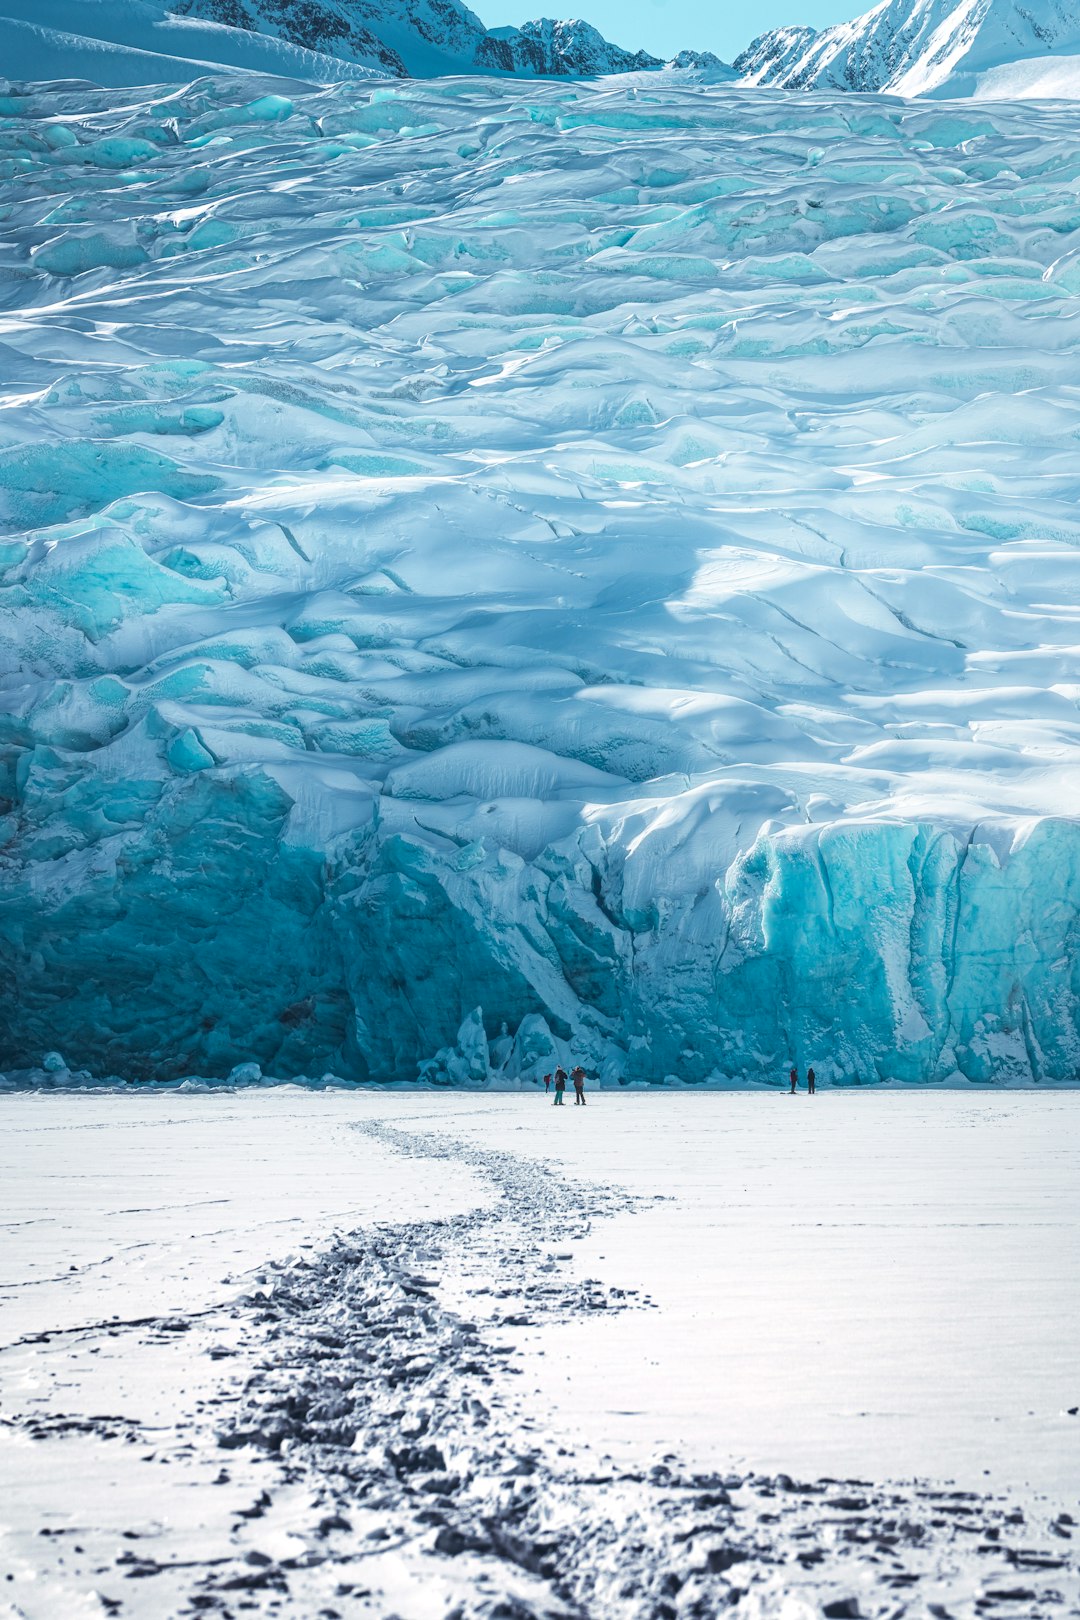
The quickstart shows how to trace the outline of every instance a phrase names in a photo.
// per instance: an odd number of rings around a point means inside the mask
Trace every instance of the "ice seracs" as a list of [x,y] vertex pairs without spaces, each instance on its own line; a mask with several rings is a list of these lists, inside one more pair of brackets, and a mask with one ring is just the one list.
[[845,95],[767,94],[671,77],[629,82],[454,78],[314,88],[226,76],[145,94],[59,86],[6,97],[4,421],[0,482],[0,1067],[29,1069],[56,1048],[73,1070],[138,1078],[225,1076],[246,1061],[268,1074],[397,1078],[511,1075],[500,1030],[519,1048],[516,1077],[549,1041],[607,1080],[717,1084],[782,1078],[794,1053],[809,1054],[822,1081],[1069,1081],[1080,1073],[1080,711],[1075,204],[1077,126],[1067,107],[948,106]]

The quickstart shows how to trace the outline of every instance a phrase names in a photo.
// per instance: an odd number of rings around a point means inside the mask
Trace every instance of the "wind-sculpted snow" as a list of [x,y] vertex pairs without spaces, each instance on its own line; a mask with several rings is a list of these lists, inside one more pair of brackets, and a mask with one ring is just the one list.
[[127,1076],[220,1075],[247,1059],[276,1074],[370,1076],[465,1081],[533,1074],[569,1048],[613,1079],[773,1080],[793,1056],[834,1080],[1073,1079],[1078,1065],[1078,617],[1080,138],[1068,109],[905,106],[867,98],[664,87],[646,79],[588,86],[458,80],[317,90],[216,80],[142,96],[57,87],[4,100],[3,539],[3,1061],[28,1066],[57,1046],[70,1064]]

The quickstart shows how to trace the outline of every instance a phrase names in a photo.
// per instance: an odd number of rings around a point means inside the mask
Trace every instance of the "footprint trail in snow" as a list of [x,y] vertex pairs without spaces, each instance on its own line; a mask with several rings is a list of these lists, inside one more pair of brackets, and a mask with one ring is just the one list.
[[[374,1121],[354,1127],[393,1154],[468,1165],[491,1190],[481,1206],[455,1218],[380,1225],[337,1237],[327,1249],[263,1268],[236,1303],[192,1316],[86,1329],[157,1357],[163,1375],[198,1356],[213,1374],[193,1408],[158,1434],[115,1413],[7,1413],[10,1431],[63,1457],[63,1448],[92,1443],[129,1471],[174,1467],[220,1510],[219,1522],[185,1539],[183,1525],[147,1522],[145,1501],[113,1547],[85,1522],[65,1529],[56,1510],[36,1545],[47,1603],[96,1590],[99,1613],[315,1616],[412,1615],[469,1620],[700,1620],[724,1611],[751,1617],[1013,1617],[1078,1613],[1080,1582],[1069,1515],[1040,1514],[1034,1504],[914,1482],[808,1479],[731,1470],[720,1457],[713,1471],[688,1471],[673,1455],[635,1472],[536,1422],[516,1386],[515,1330],[539,1320],[565,1320],[591,1311],[648,1310],[651,1303],[606,1281],[566,1278],[552,1231],[586,1234],[593,1223],[643,1203],[618,1189],[565,1179],[543,1164]],[[14,1614],[44,1615],[21,1584]]]

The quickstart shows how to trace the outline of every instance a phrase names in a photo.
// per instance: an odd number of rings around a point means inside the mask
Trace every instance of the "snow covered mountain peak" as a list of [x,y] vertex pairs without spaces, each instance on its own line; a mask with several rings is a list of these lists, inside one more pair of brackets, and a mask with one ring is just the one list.
[[112,85],[187,81],[195,71],[238,68],[324,82],[376,74],[401,78],[493,73],[527,77],[592,77],[664,66],[658,58],[612,44],[586,21],[543,18],[491,30],[460,0],[0,0],[0,70],[13,81],[79,78]]
[[458,0],[172,0],[173,11],[236,27],[277,34],[293,43],[324,53],[367,63],[398,75],[423,76],[441,72],[484,71],[529,76],[590,76],[661,67],[660,60],[641,51],[631,52],[607,41],[593,26],[581,20],[534,19],[516,27],[485,28],[479,17]]
[[1028,79],[1050,56],[1067,58],[1080,50],[1080,9],[1073,0],[1037,0],[1030,6],[1014,0],[913,0],[883,0],[853,21],[817,31],[808,27],[784,27],[759,36],[736,60],[735,67],[749,85],[887,92],[905,96],[963,95],[978,91],[982,78],[996,74],[996,82],[1003,82],[1002,70],[1012,67],[1018,87],[1025,76],[1016,65],[1025,64]]
[[729,64],[725,63],[712,52],[683,49],[665,63],[665,67],[670,70],[685,70],[697,72],[708,76],[711,81],[722,82],[733,80],[736,76],[734,68]]
[[435,75],[471,67],[486,31],[479,17],[458,0],[169,0],[169,9],[176,15],[190,16],[231,27],[275,36],[325,55],[359,62],[398,75]]
[[664,64],[644,51],[630,52],[610,43],[591,25],[580,19],[565,21],[542,18],[527,22],[518,28],[505,27],[489,30],[478,48],[476,59],[478,66],[497,68],[507,72],[544,76],[577,76],[586,77],[657,68]]

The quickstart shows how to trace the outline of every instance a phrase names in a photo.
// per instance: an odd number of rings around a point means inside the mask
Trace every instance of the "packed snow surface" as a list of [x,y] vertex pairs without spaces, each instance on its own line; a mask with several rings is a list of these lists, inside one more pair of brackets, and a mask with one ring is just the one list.
[[468,79],[316,89],[247,77],[139,93],[32,87],[4,98],[0,644],[3,659],[2,1062],[30,1067],[50,1048],[103,1076],[223,1075],[246,1059],[273,1073],[467,1081],[527,1079],[572,1050],[609,1080],[775,1081],[793,1058],[832,1080],[1073,1080],[1080,1064],[1080,837],[1077,313],[1080,137],[1067,107],[940,106],[622,80],[575,86]]
[[602,1315],[538,1329],[526,1337],[526,1384],[548,1417],[637,1461],[670,1448],[704,1469],[723,1451],[764,1468],[849,1475],[950,1478],[967,1488],[1037,1488],[1075,1499],[1080,1491],[1080,1459],[1070,1407],[1079,1399],[1071,1278],[1080,1259],[1080,1102],[1074,1094],[1015,1097],[883,1094],[707,1097],[665,1093],[619,1100],[587,1092],[591,1115],[560,1127],[534,1118],[529,1099],[474,1098],[409,1125],[520,1153],[542,1153],[574,1176],[603,1177],[657,1203],[607,1222],[581,1241],[557,1232],[581,1271],[639,1286],[656,1302],[657,1312]]
[[1076,1403],[1079,1097],[837,1092],[802,1096],[589,1092],[586,1107],[554,1110],[540,1090],[517,1096],[259,1092],[176,1099],[128,1088],[126,1096],[4,1098],[1,1143],[0,1558],[11,1615],[31,1620],[110,1612],[138,1620],[197,1612],[431,1620],[583,1614],[599,1620],[732,1612],[752,1620],[1065,1617],[1078,1613]]

